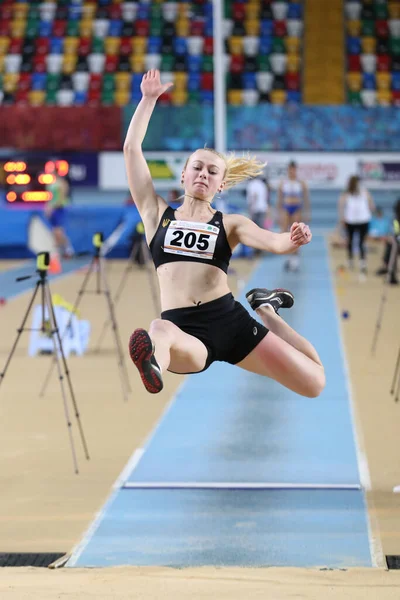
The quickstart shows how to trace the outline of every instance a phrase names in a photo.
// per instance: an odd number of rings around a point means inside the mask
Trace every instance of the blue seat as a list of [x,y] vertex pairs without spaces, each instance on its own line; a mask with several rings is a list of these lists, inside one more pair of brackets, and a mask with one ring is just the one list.
[[260,22],[260,37],[268,36],[272,36],[274,27],[272,19],[262,19]]
[[287,93],[286,98],[287,102],[299,104],[301,103],[301,93],[300,91],[288,90]]
[[273,44],[273,40],[271,36],[262,36],[264,37],[260,37],[259,50],[258,49],[259,54],[266,55],[270,54],[272,51]]
[[150,54],[161,54],[162,42],[162,38],[158,36],[149,36],[148,38],[147,49],[147,53]]
[[201,71],[202,63],[202,56],[192,55],[188,55],[188,62],[187,60],[188,67],[188,71],[191,73],[196,72],[200,72]]
[[87,91],[77,91],[75,92],[74,101],[74,105],[82,105],[86,104],[87,100]]
[[244,72],[242,76],[242,85],[243,89],[248,89],[246,90],[253,89],[257,89],[256,74],[253,72]]
[[363,73],[362,78],[362,88],[368,90],[376,90],[376,77],[374,73]]
[[188,76],[187,87],[188,91],[192,92],[200,90],[201,84],[201,76],[199,72],[193,73],[192,71]]
[[131,91],[132,93],[138,91],[140,92],[140,85],[143,77],[143,73],[134,73],[132,74],[131,83]]
[[39,25],[39,29],[38,33],[39,37],[48,37],[50,36],[52,32],[53,22],[51,21],[40,21]]
[[142,96],[140,90],[131,90],[131,102],[133,103],[137,103],[141,100]]
[[213,20],[210,18],[205,21],[204,31],[203,36],[206,37],[212,37],[213,35]]
[[83,9],[81,4],[77,5],[70,5],[69,8],[68,16],[68,20],[80,20],[82,16]]
[[348,54],[352,55],[356,55],[361,54],[361,42],[359,38],[354,36],[348,36],[347,39],[346,45]]
[[50,46],[49,53],[52,54],[63,54],[63,52],[64,38],[61,38],[53,37],[50,42]]
[[208,19],[208,17],[212,18],[213,14],[213,7],[212,2],[207,2],[204,6],[204,14]]
[[290,3],[288,7],[287,18],[288,19],[302,19],[303,8],[302,4],[298,3]]
[[98,0],[98,4],[101,6],[109,6],[107,5],[111,4],[111,0]]
[[45,73],[33,73],[32,76],[31,85],[31,89],[34,90],[46,90],[47,74]]
[[137,16],[136,19],[139,20],[147,20],[149,19],[150,11],[150,4],[139,4],[137,12]]
[[185,55],[187,52],[187,39],[183,37],[175,37],[173,42],[173,46],[175,55]]
[[400,89],[400,72],[392,72],[392,89],[395,91],[399,91]]
[[123,22],[119,19],[114,19],[109,21],[109,27],[108,36],[113,37],[120,37],[121,35]]
[[214,92],[212,91],[201,90],[200,93],[200,98],[201,104],[213,104],[214,102]]

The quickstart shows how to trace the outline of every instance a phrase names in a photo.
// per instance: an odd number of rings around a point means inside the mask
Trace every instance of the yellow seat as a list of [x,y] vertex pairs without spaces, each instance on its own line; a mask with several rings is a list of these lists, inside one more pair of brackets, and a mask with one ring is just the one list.
[[68,55],[64,55],[62,65],[62,73],[66,75],[70,75],[75,71],[77,60],[77,55],[75,54],[66,54]]
[[348,20],[347,23],[347,28],[348,34],[352,36],[359,37],[361,30],[361,20],[357,19],[353,19],[355,20]]
[[143,36],[136,36],[131,39],[132,46],[132,50],[133,54],[137,54],[142,55],[146,53],[147,45],[147,38]]
[[291,73],[296,73],[298,72],[300,68],[300,64],[301,60],[299,55],[297,54],[288,54],[287,57],[287,71]]
[[119,54],[119,50],[121,42],[121,39],[118,37],[106,37],[105,40],[104,45],[105,53],[108,55],[115,55]]
[[27,23],[25,19],[16,19],[18,20],[13,20],[10,25],[11,38],[12,37],[17,38],[21,38],[25,36],[26,23]]
[[9,93],[13,93],[16,89],[19,78],[19,73],[5,73],[3,79],[3,90]]
[[182,17],[187,17],[189,14],[190,7],[190,3],[186,2],[179,2],[177,6],[178,12],[178,19]]
[[231,89],[233,90],[228,90],[228,104],[238,106],[242,105],[242,90],[235,90]]
[[246,18],[250,20],[259,20],[260,6],[258,2],[247,2],[245,5],[245,10]]
[[176,32],[179,37],[186,37],[189,35],[190,31],[190,24],[188,18],[185,18],[181,17],[177,20],[176,25]]
[[173,89],[172,93],[171,94],[171,103],[175,106],[182,106],[186,104],[188,99],[188,94],[186,90]]
[[376,38],[371,36],[365,36],[361,38],[362,52],[365,54],[375,54],[376,46]]
[[259,35],[260,25],[260,21],[257,19],[246,19],[244,23],[245,31],[247,36],[257,36]]
[[35,106],[39,106],[44,104],[46,96],[46,92],[43,90],[33,90],[28,93],[28,97],[30,105]]
[[389,90],[385,89],[381,89],[377,90],[377,103],[383,106],[390,106],[392,103],[392,92],[389,88]]
[[78,37],[74,37],[70,36],[72,37],[65,37],[64,40],[64,54],[76,54],[77,52],[79,42],[79,38]]
[[186,90],[187,88],[187,81],[188,77],[187,73],[183,72],[175,72],[174,75],[174,89],[179,90]]
[[300,38],[296,37],[289,36],[285,38],[285,45],[287,53],[292,54],[298,54],[300,49],[301,42]]
[[377,72],[376,75],[377,86],[378,90],[390,90],[391,88],[391,73],[389,72]]
[[359,72],[351,72],[347,73],[347,82],[348,86],[351,91],[359,91],[361,90],[362,82],[362,74]]
[[243,53],[243,37],[237,36],[232,36],[228,38],[228,45],[230,54],[237,55],[242,55]]
[[272,104],[284,104],[286,101],[286,91],[284,90],[272,90],[270,93],[270,99]]
[[26,16],[29,9],[29,4],[28,2],[22,3],[18,2],[13,5],[13,15],[14,19],[26,19]]
[[82,18],[85,19],[94,19],[97,8],[97,3],[93,2],[85,2],[82,8]]
[[123,106],[129,103],[130,99],[130,94],[129,90],[116,90],[114,95],[115,103],[119,106]]
[[400,4],[397,0],[389,2],[388,8],[389,14],[390,19],[399,19],[400,17]]
[[8,49],[10,42],[10,38],[5,36],[0,36],[0,55],[4,55],[7,54]]
[[145,69],[144,59],[144,55],[131,55],[129,58],[130,63],[132,71],[135,73],[143,73]]
[[5,55],[1,55],[0,53],[0,74],[4,72],[4,65],[5,59]]
[[131,74],[126,72],[117,72],[115,75],[115,86],[117,90],[129,90],[131,83]]
[[79,26],[80,37],[82,37],[87,38],[92,36],[93,27],[93,23],[92,19],[82,19]]

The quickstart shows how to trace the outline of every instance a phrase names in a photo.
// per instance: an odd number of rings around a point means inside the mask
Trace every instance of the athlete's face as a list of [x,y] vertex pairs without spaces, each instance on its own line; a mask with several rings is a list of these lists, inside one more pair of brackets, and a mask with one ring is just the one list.
[[297,168],[294,166],[289,166],[288,169],[288,177],[293,180],[296,179],[297,175]]
[[192,154],[184,171],[182,174],[182,178],[185,190],[188,194],[202,200],[211,201],[216,193],[222,191],[224,184],[224,176],[226,168],[224,160],[212,152],[205,150],[198,150]]

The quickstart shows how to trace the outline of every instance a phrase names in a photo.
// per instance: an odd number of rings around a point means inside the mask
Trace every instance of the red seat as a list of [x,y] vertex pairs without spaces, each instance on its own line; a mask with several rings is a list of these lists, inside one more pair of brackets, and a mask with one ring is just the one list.
[[36,54],[42,54],[47,55],[49,51],[50,45],[50,39],[41,37],[35,39],[35,46]]
[[110,4],[108,8],[108,12],[109,18],[114,20],[118,20],[122,18],[122,12],[121,5],[119,4]]
[[348,57],[348,70],[352,72],[359,72],[362,70],[361,63],[361,59],[360,55],[351,55],[349,56]]
[[203,53],[205,55],[212,55],[213,53],[213,38],[211,37],[206,37],[204,38]]
[[392,92],[392,96],[393,104],[396,106],[400,106],[400,90],[393,90]]
[[0,22],[0,35],[3,36],[8,36],[9,31],[10,19],[2,19]]
[[132,49],[132,45],[131,38],[129,37],[122,37],[121,40],[120,48],[119,50],[121,55],[125,56],[129,56],[131,53]]
[[53,23],[53,27],[52,32],[53,36],[58,37],[65,37],[67,25],[67,21],[65,20],[55,20]]
[[92,90],[88,90],[87,103],[93,106],[100,104],[101,96],[101,90],[99,89],[90,89]]
[[286,88],[287,90],[298,91],[300,88],[300,74],[298,73],[287,73],[285,76],[285,82]]
[[244,67],[245,59],[244,55],[231,55],[230,69],[229,69],[231,73],[241,73],[244,71]]
[[30,90],[31,86],[31,74],[29,73],[21,73],[20,76],[18,83],[18,91],[29,90]]
[[196,19],[190,22],[190,35],[193,36],[198,36],[203,37],[205,24],[203,20],[198,20]]
[[92,73],[90,75],[89,85],[88,89],[92,91],[95,90],[101,90],[102,86],[102,74]]
[[90,53],[91,49],[91,38],[80,38],[77,52],[79,56],[86,56]]
[[118,64],[119,60],[119,56],[117,55],[106,55],[105,65],[104,67],[104,71],[108,73],[112,73],[116,71]]
[[235,2],[232,7],[232,17],[234,21],[243,22],[245,18],[246,15],[245,4],[241,2]]
[[150,24],[148,20],[137,20],[134,24],[135,29],[137,37],[138,36],[147,37],[149,36]]
[[384,72],[390,71],[391,63],[391,59],[389,55],[387,54],[377,55],[377,71]]
[[42,54],[36,54],[33,59],[33,71],[39,73],[47,72],[46,71],[46,56]]
[[28,102],[28,89],[18,89],[17,94],[16,92],[15,99],[16,103],[21,104],[27,104]]
[[202,90],[211,91],[214,89],[214,84],[213,73],[207,73],[202,73],[201,76],[201,88]]
[[286,21],[274,21],[273,26],[273,35],[279,37],[285,37],[287,34],[287,30]]
[[375,23],[375,28],[377,37],[382,38],[388,38],[389,36],[389,29],[388,22],[385,20],[377,20]]
[[166,91],[168,92],[165,92],[159,97],[158,102],[162,104],[167,105],[171,104],[172,96],[170,91]]
[[21,54],[22,52],[22,48],[24,40],[23,38],[10,38],[10,44],[8,50],[8,54]]

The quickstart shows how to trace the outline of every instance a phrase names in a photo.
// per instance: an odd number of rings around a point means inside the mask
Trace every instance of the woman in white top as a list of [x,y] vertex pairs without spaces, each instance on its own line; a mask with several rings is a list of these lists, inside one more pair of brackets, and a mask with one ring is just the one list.
[[362,273],[366,273],[365,246],[365,241],[372,215],[375,210],[375,206],[372,198],[369,192],[360,186],[360,178],[357,176],[350,176],[346,192],[342,194],[339,200],[339,215],[341,224],[343,224],[347,232],[347,243],[349,268],[353,269],[353,239],[356,232],[358,233],[359,239],[360,269]]

